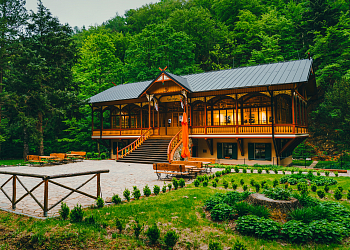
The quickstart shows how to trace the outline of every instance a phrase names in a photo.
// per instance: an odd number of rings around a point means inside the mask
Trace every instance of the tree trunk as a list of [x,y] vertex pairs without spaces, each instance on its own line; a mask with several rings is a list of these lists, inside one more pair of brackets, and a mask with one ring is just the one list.
[[40,136],[39,141],[40,139],[39,146],[39,155],[44,155],[44,151],[43,134],[43,116],[42,112],[39,112],[38,115],[38,124],[39,138]]
[[23,144],[24,142],[23,147],[23,158],[26,162],[27,156],[29,152],[28,137],[27,128],[24,127],[23,132],[24,135]]

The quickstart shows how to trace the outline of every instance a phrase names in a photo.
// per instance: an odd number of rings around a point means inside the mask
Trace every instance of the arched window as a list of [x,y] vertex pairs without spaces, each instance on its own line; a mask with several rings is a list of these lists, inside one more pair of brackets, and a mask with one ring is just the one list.
[[200,102],[196,104],[195,104],[192,109],[192,126],[205,126],[205,104],[204,102]]
[[289,96],[283,95],[278,95],[276,98],[276,124],[291,124],[292,122],[292,104],[291,99]]
[[119,129],[120,127],[120,109],[118,108],[116,108],[112,110],[111,117],[111,124],[112,122],[111,127],[113,129]]
[[226,99],[220,99],[216,101],[213,98],[212,105],[207,105],[207,125],[210,126],[221,126],[234,125],[235,123],[235,104],[236,106],[235,100],[229,97],[224,98]]
[[245,99],[243,99],[242,116],[242,125],[245,124],[251,125],[256,124],[268,124],[272,122],[271,109],[271,102],[270,97],[268,97],[263,95],[259,95],[257,96],[249,97]]

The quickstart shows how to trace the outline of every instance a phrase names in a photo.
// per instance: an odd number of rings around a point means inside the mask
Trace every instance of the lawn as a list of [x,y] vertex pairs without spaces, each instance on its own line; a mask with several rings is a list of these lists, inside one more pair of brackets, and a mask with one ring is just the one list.
[[303,160],[293,160],[292,163],[294,166],[309,166],[311,165],[313,161],[309,160],[311,161],[305,160],[307,161]]
[[11,165],[26,164],[24,160],[22,159],[16,159],[12,160],[0,160],[0,166],[3,165],[7,165],[7,166]]
[[[241,235],[232,229],[232,223],[223,222],[218,224],[207,219],[203,208],[205,200],[217,192],[225,193],[231,188],[231,180],[234,179],[237,184],[242,179],[249,187],[251,178],[260,183],[263,179],[271,186],[274,179],[278,179],[284,175],[266,174],[236,174],[232,173],[219,178],[218,187],[213,188],[211,184],[214,180],[210,180],[208,187],[196,187],[192,184],[178,190],[173,190],[164,194],[162,193],[157,196],[146,197],[119,205],[106,206],[100,209],[92,208],[85,210],[85,218],[93,216],[95,222],[73,223],[55,218],[40,220],[12,214],[5,212],[0,212],[0,239],[0,249],[60,249],[64,248],[101,249],[159,249],[160,245],[150,246],[144,233],[140,234],[140,239],[136,239],[133,235],[132,225],[137,218],[144,226],[144,230],[156,222],[161,230],[161,238],[168,230],[176,230],[180,237],[175,249],[193,249],[206,248],[210,240],[220,241],[224,247],[233,247],[235,241],[239,239],[250,249],[347,249],[350,245],[337,245],[321,245],[312,243],[300,246],[278,241],[269,241]],[[117,230],[115,224],[116,217],[120,219],[128,225],[121,235]],[[350,190],[350,184],[347,177],[337,177],[338,185],[343,186],[344,190]],[[222,180],[227,180],[230,184],[229,189],[224,189]],[[340,202],[350,208],[348,200]],[[333,200],[330,192],[326,199]],[[238,191],[242,191],[241,183],[239,184]],[[334,190],[336,186],[331,186],[329,190]]]

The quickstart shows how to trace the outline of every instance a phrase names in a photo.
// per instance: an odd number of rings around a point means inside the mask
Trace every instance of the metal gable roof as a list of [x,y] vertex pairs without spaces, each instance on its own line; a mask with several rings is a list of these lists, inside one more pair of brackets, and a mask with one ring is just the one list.
[[[163,72],[168,76],[190,92],[198,92],[219,90],[274,85],[304,82],[308,81],[312,64],[312,60],[307,59],[292,61],[238,68],[209,72],[188,75],[178,76],[168,72]],[[134,99],[139,98],[142,94],[155,80],[148,81],[125,84],[113,87],[90,98],[90,103],[104,102],[129,99]]]

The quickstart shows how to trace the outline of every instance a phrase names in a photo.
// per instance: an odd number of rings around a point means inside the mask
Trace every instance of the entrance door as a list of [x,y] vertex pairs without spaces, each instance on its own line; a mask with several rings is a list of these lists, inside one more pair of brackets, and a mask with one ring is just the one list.
[[180,102],[170,102],[166,104],[166,111],[164,115],[165,124],[161,124],[161,125],[165,126],[160,128],[161,133],[162,135],[164,130],[164,135],[172,136],[176,134],[181,128],[181,124],[183,113]]

